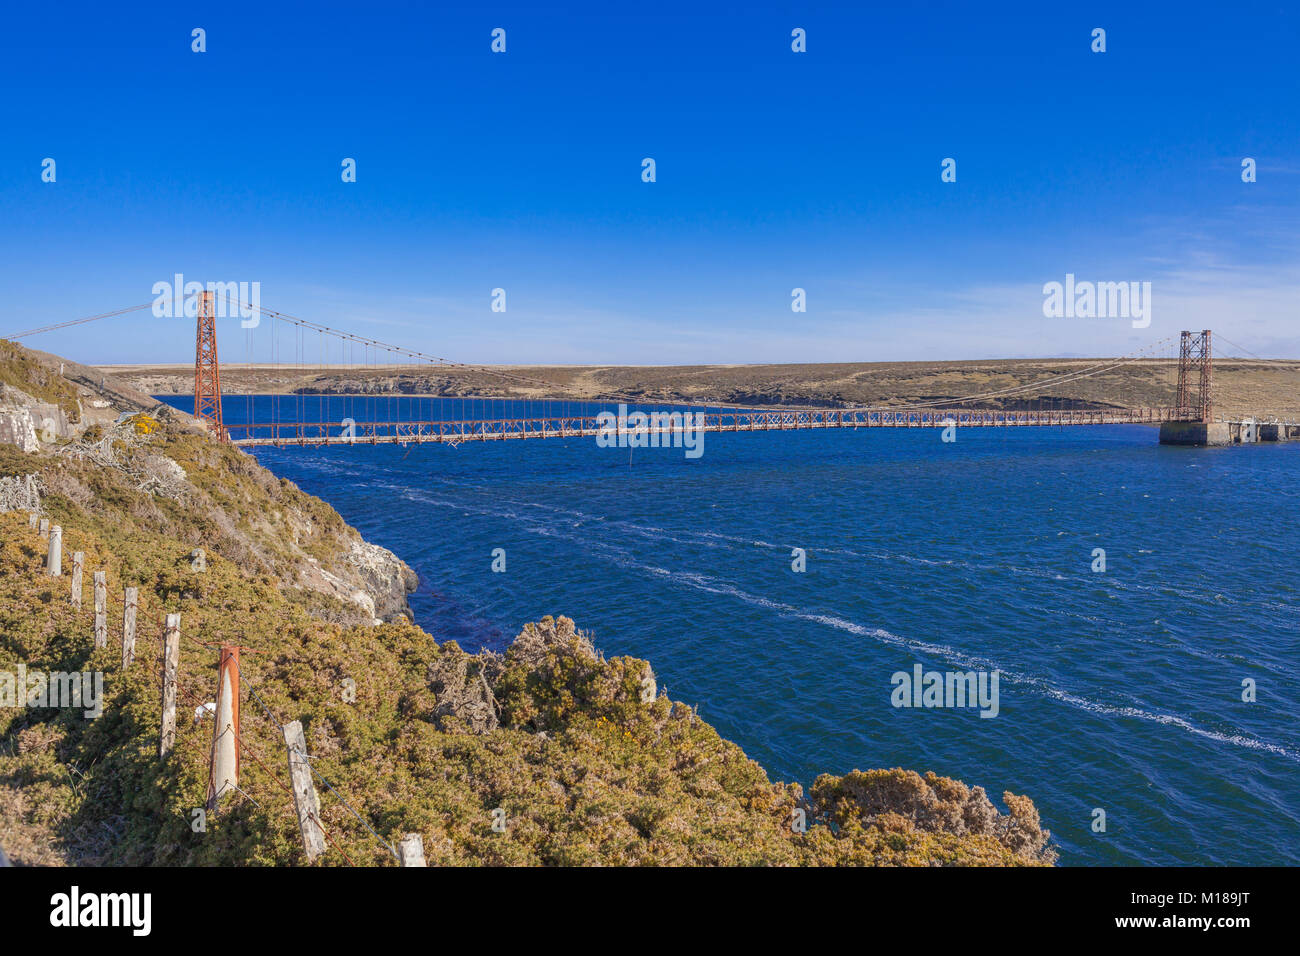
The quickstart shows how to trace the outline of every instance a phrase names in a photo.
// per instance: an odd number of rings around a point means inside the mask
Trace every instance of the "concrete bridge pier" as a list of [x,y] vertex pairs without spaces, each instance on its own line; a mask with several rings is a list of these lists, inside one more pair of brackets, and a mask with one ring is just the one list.
[[1201,422],[1169,422],[1161,424],[1159,442],[1163,444],[1197,446],[1223,446],[1237,444],[1273,443],[1300,439],[1300,425],[1283,422],[1257,422],[1252,419],[1237,421],[1205,423]]
[[1228,422],[1195,422],[1177,421],[1161,423],[1159,435],[1159,443],[1168,445],[1205,446],[1213,447],[1230,445],[1234,442]]

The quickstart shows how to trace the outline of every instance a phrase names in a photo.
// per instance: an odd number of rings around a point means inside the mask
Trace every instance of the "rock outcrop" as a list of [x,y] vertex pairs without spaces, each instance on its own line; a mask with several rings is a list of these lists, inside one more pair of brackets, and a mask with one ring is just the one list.
[[0,384],[0,443],[12,444],[26,452],[36,452],[45,444],[68,438],[71,433],[67,414],[58,405],[41,401],[13,386]]
[[412,619],[412,613],[406,596],[418,587],[418,579],[413,570],[391,551],[358,538],[351,541],[349,550],[329,568],[323,567],[317,559],[308,557],[298,580],[300,586],[333,596],[357,606],[365,617],[375,624]]
[[373,600],[374,616],[385,621],[411,616],[407,595],[417,590],[418,579],[413,570],[391,551],[358,538],[352,542],[352,547],[344,559],[345,563],[355,569],[365,591]]

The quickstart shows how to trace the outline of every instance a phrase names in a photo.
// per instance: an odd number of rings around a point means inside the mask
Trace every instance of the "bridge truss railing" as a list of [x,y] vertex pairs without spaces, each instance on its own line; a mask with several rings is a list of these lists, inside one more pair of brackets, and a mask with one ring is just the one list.
[[1061,409],[1021,410],[914,408],[728,410],[696,413],[680,409],[646,413],[643,422],[611,421],[600,415],[435,421],[333,422],[274,422],[225,425],[231,439],[238,445],[309,445],[385,443],[433,443],[456,444],[473,441],[600,436],[604,434],[672,435],[680,431],[736,432],[841,428],[906,428],[1068,426],[1160,423],[1187,419],[1187,413],[1167,406],[1137,409]]

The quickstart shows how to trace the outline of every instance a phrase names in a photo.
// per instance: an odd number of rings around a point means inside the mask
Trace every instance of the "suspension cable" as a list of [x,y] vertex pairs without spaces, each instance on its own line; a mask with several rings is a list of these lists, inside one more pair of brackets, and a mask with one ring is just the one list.
[[154,305],[153,301],[147,303],[109,312],[38,328],[28,330],[4,336],[5,339],[13,340],[65,328],[71,327],[150,308]]

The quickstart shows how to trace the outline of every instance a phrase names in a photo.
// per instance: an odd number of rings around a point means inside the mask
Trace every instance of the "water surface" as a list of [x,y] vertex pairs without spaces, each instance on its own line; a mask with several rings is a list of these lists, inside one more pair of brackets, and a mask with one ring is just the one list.
[[[469,649],[504,647],[523,623],[549,613],[572,616],[607,654],[648,658],[672,698],[686,701],[777,778],[810,783],[821,772],[896,766],[933,771],[984,786],[996,802],[1004,790],[1031,795],[1060,847],[1063,864],[1300,864],[1300,591],[1300,556],[1295,545],[1300,443],[1214,450],[1159,447],[1153,427],[963,429],[950,445],[932,430],[861,430],[707,435],[701,459],[673,449],[600,449],[592,439],[256,450],[261,463],[332,504],[368,538],[395,551],[417,570],[422,586],[412,601],[418,624]],[[928,670],[1000,670],[1000,714],[984,720],[973,710],[893,708],[891,676],[920,662]],[[432,401],[405,415],[449,418],[579,411],[576,404]],[[346,399],[277,402],[281,419],[347,417]],[[270,398],[227,398],[227,420],[271,414]],[[791,571],[793,548],[806,549],[806,572]],[[1242,680],[1258,684],[1258,702],[1242,702]],[[1091,831],[1095,807],[1107,811],[1106,833]],[[506,573],[490,571],[496,548],[506,550]],[[1105,549],[1106,571],[1093,573],[1095,548]]]

